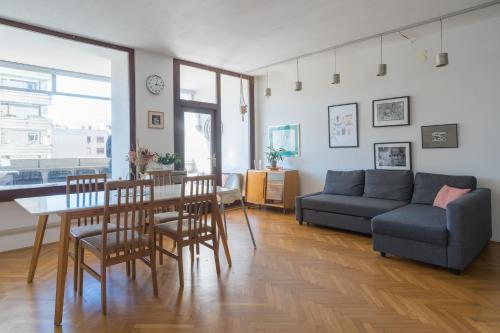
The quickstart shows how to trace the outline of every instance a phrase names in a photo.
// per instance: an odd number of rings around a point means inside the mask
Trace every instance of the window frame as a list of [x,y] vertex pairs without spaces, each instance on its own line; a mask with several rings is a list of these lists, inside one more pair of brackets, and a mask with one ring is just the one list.
[[[42,27],[0,17],[0,25],[4,25],[24,30],[78,42],[111,49],[124,52],[128,54],[129,100],[129,111],[130,127],[129,131],[130,137],[130,143],[133,149],[135,149],[136,141],[136,108],[135,103],[136,99],[135,90],[135,50],[131,48],[98,40],[77,35],[62,32]],[[53,185],[48,184],[45,186],[24,187],[0,190],[0,202],[12,201],[18,198],[62,194],[66,192],[66,186],[58,184]],[[134,171],[132,164],[131,167],[132,171]],[[35,91],[42,92],[40,90]]]

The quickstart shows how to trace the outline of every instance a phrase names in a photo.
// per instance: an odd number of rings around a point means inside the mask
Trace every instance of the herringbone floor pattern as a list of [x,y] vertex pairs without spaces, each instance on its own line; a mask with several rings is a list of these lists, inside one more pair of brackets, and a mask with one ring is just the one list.
[[185,289],[179,290],[176,264],[172,259],[159,268],[160,297],[154,299],[148,269],[139,263],[137,281],[128,280],[122,267],[111,268],[108,292],[108,316],[102,317],[100,311],[99,284],[92,278],[86,275],[83,298],[79,298],[72,290],[71,267],[69,271],[62,329],[53,327],[55,272],[57,258],[55,245],[44,245],[34,283],[30,286],[25,282],[30,255],[29,249],[0,254],[0,331],[21,333],[34,332],[177,332],[413,332],[500,332],[500,245],[491,244],[462,276],[456,276],[439,268],[391,257],[383,258],[371,250],[371,239],[365,236],[309,226],[298,226],[292,216],[268,211],[249,210],[257,241],[258,249],[254,251],[240,211],[229,213],[229,237],[234,266],[229,269],[223,259],[221,277],[217,279],[212,253],[204,250],[192,269],[188,259],[185,265]]

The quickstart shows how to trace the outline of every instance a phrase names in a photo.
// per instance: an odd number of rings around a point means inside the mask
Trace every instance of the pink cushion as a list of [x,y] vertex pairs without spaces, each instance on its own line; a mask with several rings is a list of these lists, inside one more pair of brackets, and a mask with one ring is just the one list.
[[447,205],[451,202],[458,199],[471,191],[471,189],[463,189],[451,187],[444,185],[438,193],[434,201],[433,206],[439,207],[443,209],[446,209]]

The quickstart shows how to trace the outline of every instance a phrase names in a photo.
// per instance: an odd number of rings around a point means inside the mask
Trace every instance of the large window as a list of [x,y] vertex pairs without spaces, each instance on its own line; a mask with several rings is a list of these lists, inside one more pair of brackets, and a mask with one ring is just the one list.
[[129,169],[125,156],[131,144],[130,128],[132,122],[129,101],[130,88],[129,81],[129,51],[97,46],[12,27],[0,24],[0,37],[3,45],[0,49],[0,200],[5,191],[63,185],[67,175],[107,173],[109,178],[127,177]]

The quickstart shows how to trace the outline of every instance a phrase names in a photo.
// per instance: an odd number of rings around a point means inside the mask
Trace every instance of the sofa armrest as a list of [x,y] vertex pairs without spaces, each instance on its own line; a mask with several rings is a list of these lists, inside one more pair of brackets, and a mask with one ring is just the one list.
[[488,243],[492,236],[491,190],[487,189],[478,189],[448,204],[446,211],[447,218],[448,240],[448,267],[453,269],[464,270],[475,258]]
[[305,198],[323,193],[324,192],[317,192],[309,194],[296,197],[296,203],[295,207],[296,219],[299,223],[302,223],[303,221],[302,206],[302,199]]

